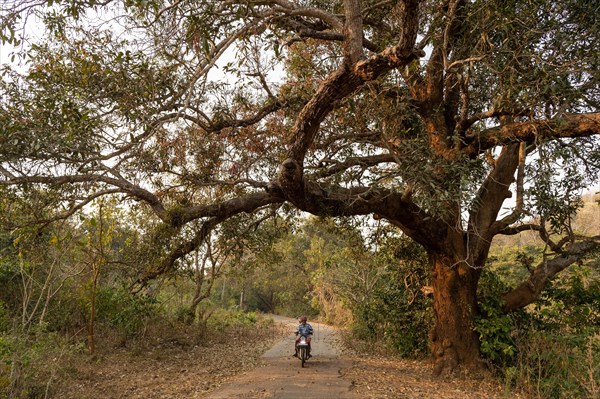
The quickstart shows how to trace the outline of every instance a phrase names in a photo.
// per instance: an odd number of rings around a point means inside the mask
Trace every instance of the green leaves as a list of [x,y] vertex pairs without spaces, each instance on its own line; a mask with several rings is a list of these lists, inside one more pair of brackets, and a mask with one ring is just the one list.
[[594,161],[590,162],[598,157],[598,148],[586,139],[577,140],[546,142],[539,145],[539,155],[528,169],[527,173],[530,177],[530,187],[527,192],[531,197],[531,207],[530,212],[539,216],[549,223],[553,232],[560,233],[569,232],[576,212],[581,208],[583,204],[580,198],[581,193],[591,182],[597,178],[600,168]]
[[512,316],[506,315],[502,310],[502,301],[500,296],[507,288],[493,272],[484,271],[481,278],[480,289],[481,291],[478,304],[480,314],[475,320],[473,328],[479,335],[482,354],[496,364],[504,367],[510,364],[516,354],[516,348],[512,333],[513,331],[513,321]]

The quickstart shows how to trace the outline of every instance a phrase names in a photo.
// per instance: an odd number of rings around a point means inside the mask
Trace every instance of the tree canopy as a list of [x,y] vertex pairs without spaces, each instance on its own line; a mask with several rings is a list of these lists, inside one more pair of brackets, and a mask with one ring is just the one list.
[[[504,295],[506,312],[531,304],[553,276],[598,247],[599,239],[574,235],[569,224],[583,190],[598,182],[600,117],[598,7],[593,1],[403,0],[261,0],[95,1],[20,1],[9,3],[2,15],[2,40],[17,45],[13,65],[3,65],[0,107],[0,184],[12,195],[33,195],[56,211],[42,222],[70,217],[94,200],[107,195],[149,206],[160,225],[147,235],[161,248],[160,257],[138,280],[141,284],[175,267],[176,262],[200,246],[211,230],[227,219],[247,212],[261,216],[287,205],[320,216],[370,215],[386,220],[426,248],[431,262],[437,323],[432,340],[439,371],[474,362],[478,352],[477,339],[470,331],[478,280],[494,236],[534,230],[547,245],[548,256],[522,285]],[[35,41],[22,36],[31,20],[42,21],[49,37]],[[466,291],[456,298],[455,285]]]

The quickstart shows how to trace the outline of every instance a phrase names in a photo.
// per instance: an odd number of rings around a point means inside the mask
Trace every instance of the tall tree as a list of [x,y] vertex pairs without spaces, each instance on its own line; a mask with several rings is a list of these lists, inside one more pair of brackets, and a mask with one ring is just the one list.
[[[507,313],[535,301],[547,281],[599,245],[599,239],[574,236],[569,228],[570,217],[577,208],[577,195],[597,178],[600,158],[597,136],[600,132],[598,12],[594,2],[585,0],[544,1],[456,0],[180,0],[176,1],[52,0],[45,10],[38,2],[16,1],[2,13],[2,40],[15,44],[21,40],[19,26],[34,12],[45,24],[53,40],[34,44],[17,53],[28,67],[17,70],[3,69],[0,106],[0,183],[28,188],[51,187],[61,201],[55,218],[68,217],[97,196],[112,195],[146,203],[163,225],[151,235],[160,246],[160,261],[140,279],[140,284],[173,268],[178,259],[192,252],[216,225],[236,214],[265,212],[266,208],[288,204],[312,214],[334,216],[369,215],[386,220],[426,248],[430,260],[436,320],[431,343],[438,373],[461,366],[479,367],[479,340],[471,325],[477,310],[477,287],[493,236],[535,229],[547,244],[548,254],[527,280],[504,296]],[[192,230],[192,221],[202,222]]]

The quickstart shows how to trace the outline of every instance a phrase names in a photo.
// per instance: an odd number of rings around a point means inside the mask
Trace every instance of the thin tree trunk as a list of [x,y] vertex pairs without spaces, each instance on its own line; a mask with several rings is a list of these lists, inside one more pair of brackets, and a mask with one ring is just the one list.
[[240,294],[239,306],[240,310],[244,310],[244,300],[245,288],[243,284],[242,287]]
[[96,301],[98,282],[101,268],[106,258],[104,250],[104,233],[105,235],[103,220],[103,205],[100,203],[99,212],[99,226],[98,249],[98,253],[92,260],[91,266],[92,266],[91,294],[90,315],[90,320],[88,328],[89,348],[90,354],[94,354],[96,349],[95,334]]
[[194,323],[196,319],[196,315],[197,307],[204,297],[202,294],[202,287],[204,284],[205,263],[200,263],[198,250],[196,249],[194,259],[194,275],[195,289],[193,297],[189,307],[187,316],[184,321],[190,325]]
[[93,261],[92,268],[92,279],[91,281],[92,285],[91,289],[90,308],[90,318],[88,326],[88,346],[90,354],[94,354],[96,349],[95,340],[95,327],[96,305],[96,299],[98,280],[100,269],[100,265]]
[[221,294],[221,303],[223,304],[225,300],[226,285],[227,279],[225,276],[223,279]]

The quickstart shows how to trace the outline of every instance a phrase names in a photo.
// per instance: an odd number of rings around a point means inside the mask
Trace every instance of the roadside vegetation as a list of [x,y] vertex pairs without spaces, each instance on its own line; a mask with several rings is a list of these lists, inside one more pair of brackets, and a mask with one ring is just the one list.
[[[72,222],[32,228],[24,227],[2,231],[0,269],[0,394],[10,398],[54,398],[78,369],[71,365],[101,361],[109,353],[123,351],[140,356],[155,356],[157,350],[175,346],[190,354],[197,346],[242,345],[260,340],[263,349],[283,334],[264,313],[275,313],[294,317],[301,314],[344,327],[352,350],[369,354],[384,353],[409,359],[430,359],[429,333],[434,319],[426,254],[419,246],[382,225],[366,230],[355,218],[347,220],[276,218],[249,227],[240,220],[225,227],[205,252],[198,252],[189,263],[151,283],[142,291],[132,292],[136,276],[130,271],[141,255],[136,230],[121,223],[123,210],[106,202]],[[505,386],[506,392],[519,391],[537,398],[597,398],[600,367],[600,266],[597,254],[560,275],[543,294],[541,300],[518,313],[502,314],[500,295],[528,274],[540,251],[527,236],[506,239],[495,243],[479,294],[481,311],[476,323],[484,358],[493,376]],[[577,229],[598,229],[597,205],[589,196],[573,226]],[[24,210],[16,203],[4,203],[5,226],[15,221]],[[239,371],[252,366],[241,361]]]

